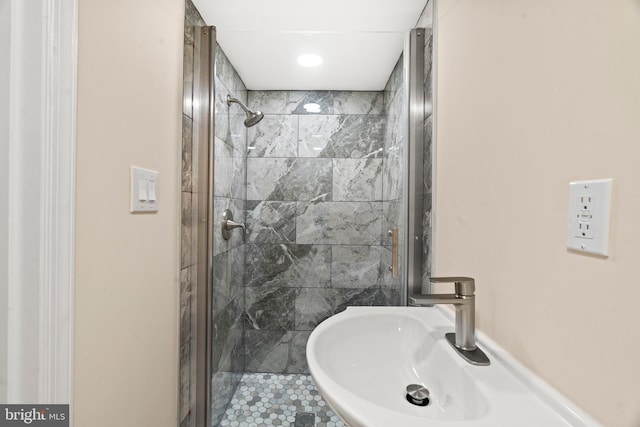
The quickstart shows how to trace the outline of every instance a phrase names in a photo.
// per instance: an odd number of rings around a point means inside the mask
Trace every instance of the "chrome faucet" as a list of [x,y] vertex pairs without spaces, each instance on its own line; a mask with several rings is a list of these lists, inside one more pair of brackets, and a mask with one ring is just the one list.
[[475,279],[467,277],[436,277],[428,279],[433,283],[455,283],[455,294],[432,294],[410,295],[409,300],[409,306],[428,306],[436,304],[450,304],[454,305],[455,311],[455,333],[449,333],[445,334],[445,338],[464,359],[472,364],[485,366],[490,364],[489,360],[485,353],[476,346],[475,333]]

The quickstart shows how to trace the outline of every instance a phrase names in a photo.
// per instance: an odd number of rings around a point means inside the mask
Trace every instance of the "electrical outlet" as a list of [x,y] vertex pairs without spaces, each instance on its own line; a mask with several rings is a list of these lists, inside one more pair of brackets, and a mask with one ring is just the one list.
[[570,183],[569,213],[569,222],[567,238],[567,247],[573,250],[601,255],[608,256],[611,201],[612,179],[590,181],[580,181]]

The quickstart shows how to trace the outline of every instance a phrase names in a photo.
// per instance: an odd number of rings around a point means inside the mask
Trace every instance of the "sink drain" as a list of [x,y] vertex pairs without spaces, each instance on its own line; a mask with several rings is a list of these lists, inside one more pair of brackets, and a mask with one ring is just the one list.
[[419,406],[427,406],[429,403],[429,390],[425,387],[421,385],[417,384],[411,384],[406,387],[406,398],[408,402],[414,405]]

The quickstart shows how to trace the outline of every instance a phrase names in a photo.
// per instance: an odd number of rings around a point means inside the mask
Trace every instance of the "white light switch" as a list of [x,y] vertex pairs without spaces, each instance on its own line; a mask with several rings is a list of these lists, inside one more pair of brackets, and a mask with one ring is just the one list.
[[158,195],[157,182],[158,172],[132,166],[130,182],[131,188],[131,199],[130,212],[158,212]]
[[608,256],[612,184],[612,178],[602,180],[570,182],[570,188],[567,245],[570,249],[582,252]]

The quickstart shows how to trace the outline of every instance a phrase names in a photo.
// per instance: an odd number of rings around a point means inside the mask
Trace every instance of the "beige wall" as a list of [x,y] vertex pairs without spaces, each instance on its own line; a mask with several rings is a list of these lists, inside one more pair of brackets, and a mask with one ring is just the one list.
[[[600,1],[596,0],[438,0],[437,173],[435,212],[435,274],[444,275],[462,274],[477,277],[478,326],[526,365],[607,426],[640,426],[640,306],[640,228],[637,223],[640,213],[640,4],[637,0]],[[571,180],[615,178],[615,191],[612,214],[611,257],[603,259],[568,252],[566,246],[568,184]]]
[[[146,426],[175,426],[177,422],[178,327],[179,145],[181,133],[182,61],[184,2],[180,0],[79,0],[79,41],[76,262],[74,394],[73,403],[74,425],[79,427]],[[159,171],[159,213],[147,215],[129,214],[129,165],[134,165]]]

